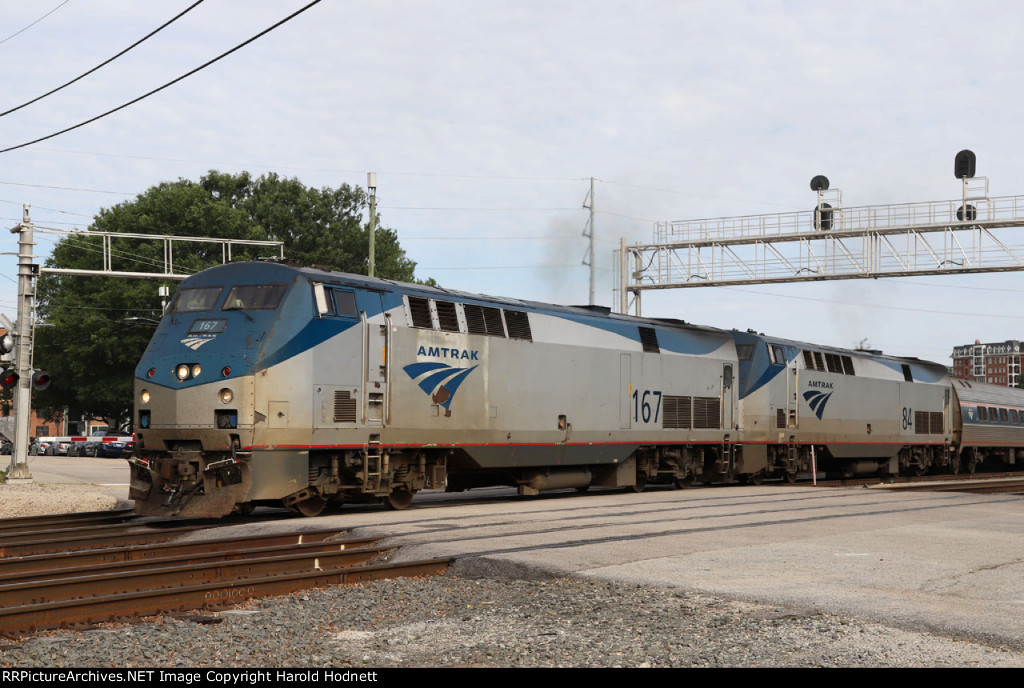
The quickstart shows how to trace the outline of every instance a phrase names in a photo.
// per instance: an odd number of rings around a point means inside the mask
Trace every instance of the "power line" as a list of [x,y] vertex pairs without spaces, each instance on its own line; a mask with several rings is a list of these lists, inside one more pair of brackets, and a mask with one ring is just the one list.
[[38,19],[11,35],[1,40],[0,39],[0,44],[4,43],[30,28],[58,10],[69,2],[71,0],[65,0],[62,3],[48,12]]
[[213,59],[163,85],[119,106],[72,126],[40,138],[8,148],[0,149],[0,154],[26,147],[58,136],[96,121],[128,107],[175,84],[217,62],[258,39],[304,12],[320,2],[322,0],[314,0],[307,5],[259,33]]
[[94,193],[131,196],[136,195],[136,192],[128,192],[101,190],[73,187],[68,187],[48,185],[23,183],[4,181],[0,181],[0,185],[18,186],[32,188],[39,188],[57,190],[63,190]]
[[103,67],[125,54],[168,26],[189,12],[205,0],[197,0],[196,2],[162,25],[117,54],[98,65],[58,87],[22,104],[3,112],[0,112],[0,117],[12,113],[47,97],[73,84]]

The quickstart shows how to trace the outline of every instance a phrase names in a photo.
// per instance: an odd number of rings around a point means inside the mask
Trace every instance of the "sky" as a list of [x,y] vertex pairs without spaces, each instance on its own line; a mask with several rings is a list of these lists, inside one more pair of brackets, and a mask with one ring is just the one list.
[[[596,302],[613,305],[613,252],[621,242],[650,242],[656,221],[807,211],[816,203],[809,179],[825,173],[847,206],[947,200],[961,195],[952,162],[959,149],[973,149],[992,196],[1024,195],[1024,138],[1016,136],[1024,81],[1023,4],[1012,2],[663,1],[325,0],[206,69],[122,110],[54,138],[0,154],[0,222],[13,227],[27,202],[37,228],[86,228],[99,210],[128,201],[158,182],[198,178],[211,170],[292,176],[311,187],[366,186],[367,172],[376,172],[381,223],[395,230],[418,274],[452,289],[563,304],[588,302],[584,201],[594,177]],[[1016,303],[1024,272],[646,292],[642,315],[759,332],[824,345],[851,347],[865,342],[888,353],[945,362],[956,344],[1024,339],[1024,313]],[[135,99],[220,55],[308,4],[308,0],[206,0],[148,41],[61,92],[0,118],[0,150],[45,137]],[[144,2],[113,0],[0,0],[0,111],[33,99],[111,57],[191,5],[195,0]],[[0,313],[16,316],[16,234],[0,234]],[[36,252],[42,262],[60,236],[36,229]]]

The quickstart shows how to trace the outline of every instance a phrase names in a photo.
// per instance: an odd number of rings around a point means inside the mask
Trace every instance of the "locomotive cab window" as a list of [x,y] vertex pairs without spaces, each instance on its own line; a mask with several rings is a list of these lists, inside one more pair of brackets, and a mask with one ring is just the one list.
[[339,289],[327,288],[321,283],[314,283],[313,287],[317,313],[321,316],[334,316],[357,317],[358,313],[355,300],[355,296],[353,292]]
[[171,304],[168,309],[169,312],[199,312],[212,310],[222,291],[222,287],[207,287],[203,288],[184,288],[177,291]]
[[331,290],[331,294],[336,314],[343,316],[356,317],[358,313],[355,300],[355,296],[353,292],[342,290]]
[[277,308],[288,286],[281,284],[270,284],[268,285],[239,285],[231,288],[221,310],[273,310]]

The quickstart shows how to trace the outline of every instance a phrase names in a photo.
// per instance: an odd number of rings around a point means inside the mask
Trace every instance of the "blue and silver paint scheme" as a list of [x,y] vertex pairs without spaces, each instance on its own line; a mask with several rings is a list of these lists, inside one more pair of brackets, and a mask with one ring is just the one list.
[[[597,486],[642,488],[646,483],[793,477],[814,467],[842,473],[893,473],[957,469],[964,446],[976,456],[1013,456],[1024,443],[1020,430],[973,421],[969,410],[991,400],[951,382],[943,366],[916,359],[802,343],[751,332],[727,331],[677,321],[619,315],[598,307],[557,306],[269,263],[239,263],[209,269],[184,280],[136,370],[136,442],[131,489],[138,513],[216,517],[260,503],[279,503],[311,516],[331,503],[376,500],[401,509],[419,489],[513,485],[524,495],[551,489]],[[1024,427],[1024,393],[1013,389],[993,407],[1013,409]]]
[[[278,500],[312,512],[324,502],[410,493],[423,487],[514,484],[526,493],[558,486],[629,485],[659,477],[651,456],[636,470],[637,451],[644,446],[722,445],[735,431],[735,348],[729,332],[679,323],[613,315],[602,309],[557,306],[477,295],[281,265],[242,263],[210,269],[185,280],[178,292],[219,288],[218,296],[200,310],[182,310],[173,302],[136,370],[138,448],[133,466],[132,495],[143,514],[221,515],[240,505]],[[228,302],[233,287],[277,284],[285,291],[275,308],[233,309]],[[666,407],[684,397],[702,399],[708,419],[699,424],[664,420]],[[468,320],[472,308],[518,317],[517,326],[498,315],[499,332],[475,333]],[[430,307],[430,324],[414,323],[410,299]],[[440,327],[437,303],[445,304],[457,320]],[[324,310],[324,301],[353,302],[351,311]],[[181,368],[200,371],[181,380],[176,373]]]

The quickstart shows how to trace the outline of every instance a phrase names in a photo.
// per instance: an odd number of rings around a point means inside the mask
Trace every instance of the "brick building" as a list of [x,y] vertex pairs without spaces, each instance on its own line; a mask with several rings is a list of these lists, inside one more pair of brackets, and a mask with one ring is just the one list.
[[1009,340],[997,343],[982,343],[977,340],[974,344],[955,347],[952,354],[952,377],[1010,387],[1022,387],[1021,380],[1021,359],[1023,354],[1020,340]]

